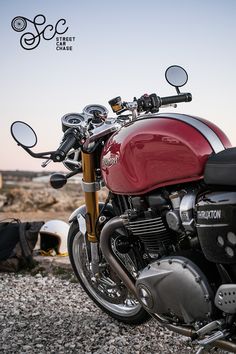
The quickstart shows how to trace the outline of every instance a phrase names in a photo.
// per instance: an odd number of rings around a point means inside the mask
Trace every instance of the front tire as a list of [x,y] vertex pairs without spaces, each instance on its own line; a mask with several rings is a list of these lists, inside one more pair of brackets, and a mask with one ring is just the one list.
[[132,296],[118,279],[115,283],[113,279],[109,277],[109,266],[105,264],[106,269],[102,271],[102,277],[97,280],[96,281],[90,269],[90,264],[88,258],[87,248],[89,244],[87,243],[84,235],[81,231],[77,222],[73,222],[70,228],[68,236],[68,251],[71,263],[75,274],[83,288],[89,296],[101,309],[112,317],[127,324],[139,324],[145,322],[150,316],[142,307],[138,301]]

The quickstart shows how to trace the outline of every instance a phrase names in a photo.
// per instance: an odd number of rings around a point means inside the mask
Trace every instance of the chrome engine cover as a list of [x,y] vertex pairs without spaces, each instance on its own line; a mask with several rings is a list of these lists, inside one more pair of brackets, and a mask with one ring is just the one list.
[[199,267],[187,258],[174,256],[161,259],[152,263],[142,270],[137,278],[136,285],[139,295],[139,299],[143,305],[149,312],[161,315],[166,315],[173,318],[174,320],[183,322],[186,324],[190,324],[196,321],[210,321],[213,309],[213,293],[205,275],[202,272]]

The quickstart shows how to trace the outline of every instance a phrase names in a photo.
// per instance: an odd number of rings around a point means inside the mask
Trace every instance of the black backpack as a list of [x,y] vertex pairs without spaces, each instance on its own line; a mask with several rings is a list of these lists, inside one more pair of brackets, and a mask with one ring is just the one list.
[[38,233],[40,229],[44,223],[43,221],[31,222],[22,222],[17,219],[12,219],[9,221],[3,220],[0,224],[0,271],[18,271],[23,268],[32,268],[34,264],[32,253],[37,241],[38,237]]

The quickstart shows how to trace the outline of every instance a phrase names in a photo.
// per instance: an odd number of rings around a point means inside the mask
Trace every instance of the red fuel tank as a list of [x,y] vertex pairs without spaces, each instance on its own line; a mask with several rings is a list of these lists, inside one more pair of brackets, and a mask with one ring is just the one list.
[[140,195],[160,187],[199,180],[203,178],[204,167],[209,155],[223,150],[231,146],[230,142],[223,132],[215,125],[205,120],[192,116],[180,114],[158,114],[154,115],[149,115],[135,121],[123,127],[119,131],[112,135],[105,145],[101,158],[102,173],[106,186],[114,193],[121,194]]

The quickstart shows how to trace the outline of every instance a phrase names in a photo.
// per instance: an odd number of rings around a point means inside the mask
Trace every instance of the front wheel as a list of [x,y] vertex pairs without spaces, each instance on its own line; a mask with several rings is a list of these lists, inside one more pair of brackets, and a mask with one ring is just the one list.
[[132,324],[139,324],[145,322],[149,317],[148,313],[144,310],[138,301],[131,295],[123,284],[116,276],[104,259],[99,266],[100,266],[100,277],[96,279],[91,271],[91,266],[88,255],[89,253],[89,244],[86,240],[85,235],[80,230],[77,222],[73,222],[70,228],[68,238],[68,250],[71,263],[74,271],[79,281],[83,288],[93,301],[105,312],[114,318],[125,323]]

